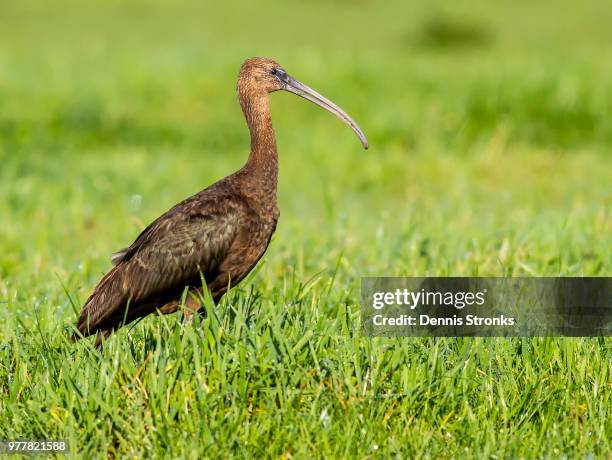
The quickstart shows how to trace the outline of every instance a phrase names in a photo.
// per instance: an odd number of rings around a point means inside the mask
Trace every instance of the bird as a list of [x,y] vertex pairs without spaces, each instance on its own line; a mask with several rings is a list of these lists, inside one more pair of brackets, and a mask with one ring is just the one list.
[[266,252],[280,215],[277,202],[278,158],[276,139],[271,117],[269,94],[278,91],[287,91],[314,103],[335,115],[352,128],[366,150],[369,142],[363,132],[351,117],[333,102],[291,76],[272,58],[253,57],[245,60],[239,71],[236,88],[238,100],[250,134],[250,155],[242,168],[177,204],[156,219],[141,232],[131,245],[111,255],[112,268],[97,284],[83,306],[72,336],[73,342],[88,336],[95,336],[95,345],[99,347],[109,335],[123,326],[153,313],[170,314],[182,308],[188,313],[202,312],[200,301],[205,288],[216,305],[227,290],[242,281]]

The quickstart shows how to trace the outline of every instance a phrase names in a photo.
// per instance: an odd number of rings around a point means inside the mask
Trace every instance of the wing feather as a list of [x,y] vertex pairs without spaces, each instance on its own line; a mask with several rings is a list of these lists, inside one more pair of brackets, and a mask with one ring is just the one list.
[[100,282],[84,306],[77,327],[84,335],[94,333],[97,327],[108,318],[121,312],[128,301],[133,305],[149,302],[182,292],[185,286],[200,283],[201,275],[206,279],[215,274],[244,222],[245,210],[243,204],[234,200],[217,200],[211,201],[185,201],[163,215],[146,228],[129,247],[120,251],[113,257],[114,267]]

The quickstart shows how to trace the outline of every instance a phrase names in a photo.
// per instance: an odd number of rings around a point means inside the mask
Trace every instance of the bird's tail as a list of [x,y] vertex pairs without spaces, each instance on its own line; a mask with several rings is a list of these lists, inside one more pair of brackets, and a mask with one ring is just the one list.
[[107,274],[103,277],[83,306],[72,340],[76,341],[80,338],[104,332],[103,324],[108,317],[113,315],[127,303],[127,299],[126,290],[123,285],[123,275],[121,266],[116,266]]

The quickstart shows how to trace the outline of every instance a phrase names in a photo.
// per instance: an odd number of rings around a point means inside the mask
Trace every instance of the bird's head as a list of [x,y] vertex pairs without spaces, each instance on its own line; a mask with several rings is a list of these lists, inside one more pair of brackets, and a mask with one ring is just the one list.
[[364,148],[368,149],[368,142],[363,132],[352,118],[338,106],[311,88],[298,81],[287,73],[282,66],[272,59],[266,58],[254,57],[246,60],[241,67],[238,79],[238,94],[269,93],[276,91],[283,90],[293,93],[310,101],[331,112],[351,127],[360,140]]

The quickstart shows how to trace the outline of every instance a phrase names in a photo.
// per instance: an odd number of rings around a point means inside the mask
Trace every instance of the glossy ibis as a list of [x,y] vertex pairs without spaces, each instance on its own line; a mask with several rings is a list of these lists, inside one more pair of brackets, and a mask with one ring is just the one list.
[[216,304],[230,286],[235,286],[252,270],[266,250],[278,221],[277,192],[278,161],[276,141],[271,119],[268,93],[284,90],[302,97],[324,108],[337,116],[352,128],[367,150],[368,143],[361,129],[342,109],[312,89],[293,78],[275,61],[265,58],[250,58],[244,62],[239,73],[237,87],[238,99],[250,132],[251,146],[249,158],[241,169],[174,206],[146,227],[131,245],[112,256],[113,268],[100,281],[84,305],[73,338],[96,334],[96,345],[114,330],[130,322],[154,312],[166,314],[176,312],[180,306],[183,293],[188,290],[184,306],[193,312],[199,310],[202,285],[206,285]]

